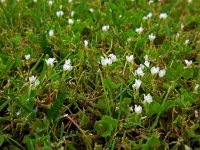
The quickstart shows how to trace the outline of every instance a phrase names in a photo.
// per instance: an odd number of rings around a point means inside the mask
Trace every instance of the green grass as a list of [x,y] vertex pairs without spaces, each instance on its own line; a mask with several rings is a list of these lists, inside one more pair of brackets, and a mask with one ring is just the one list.
[[[36,1],[30,0],[23,0],[17,1],[9,0],[1,1],[0,6],[0,138],[0,148],[4,150],[9,149],[40,149],[44,150],[59,149],[85,149],[90,150],[113,149],[123,149],[127,150],[138,149],[146,150],[153,149],[200,149],[200,87],[197,87],[200,83],[200,4],[198,0],[194,0],[190,3],[184,0],[156,1],[150,4],[145,0],[118,0],[114,1],[96,0],[92,1],[80,0],[68,1],[54,0],[50,7],[49,1],[41,0]],[[157,72],[151,68],[156,67],[164,71],[163,76]],[[167,13],[167,19],[159,19],[161,13]],[[50,66],[47,61],[50,58],[55,58],[55,62]],[[150,42],[149,38],[150,34],[156,35],[155,39]],[[57,11],[63,10],[63,16],[57,17]],[[146,20],[142,19],[151,12],[152,16]],[[144,28],[140,34],[135,31],[140,27]],[[136,79],[141,80],[141,86],[135,83]],[[111,59],[110,54],[116,56],[117,60]],[[128,59],[130,55],[134,55],[134,60]],[[53,30],[52,36],[48,35],[50,30]],[[149,55],[145,65],[145,55]],[[103,25],[109,28],[103,30]],[[83,43],[88,39],[88,45]],[[30,53],[30,59],[26,58]],[[70,25],[69,19],[73,20]]]

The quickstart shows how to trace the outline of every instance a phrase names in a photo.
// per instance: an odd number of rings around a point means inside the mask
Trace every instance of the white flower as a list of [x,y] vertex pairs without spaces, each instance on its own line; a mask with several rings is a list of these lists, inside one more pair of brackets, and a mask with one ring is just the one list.
[[134,109],[135,113],[140,114],[142,112],[142,108],[139,104],[138,107],[136,104]]
[[68,0],[68,3],[72,3],[73,0]]
[[148,4],[150,4],[154,2],[153,0],[149,0]]
[[166,73],[166,71],[167,70],[163,69],[159,71],[159,77],[163,77]]
[[127,54],[126,58],[127,62],[133,63],[134,60],[134,56],[132,55],[128,56]]
[[182,22],[181,24],[181,29],[185,28],[184,27],[184,24]]
[[103,31],[105,31],[109,30],[109,25],[104,25],[102,28]]
[[36,3],[37,1],[38,0],[34,0],[32,1]]
[[84,46],[87,47],[88,47],[88,42],[89,44],[88,40],[84,40]]
[[149,56],[146,54],[144,57],[145,61],[148,61]]
[[184,60],[187,67],[191,66],[193,62],[192,60],[188,61],[190,60]]
[[63,66],[63,70],[66,71],[70,71],[74,68],[70,65],[64,64]]
[[188,3],[191,3],[193,1],[191,0],[187,0]]
[[152,13],[151,12],[149,13],[145,16],[142,18],[145,20],[150,19],[152,17]]
[[112,61],[113,62],[117,61],[117,59],[116,55],[112,54],[109,54],[108,56]]
[[52,37],[54,36],[54,32],[51,28],[51,30],[49,30],[49,36]]
[[72,60],[68,59],[66,60],[65,61],[66,66],[67,65],[71,65],[71,61]]
[[55,62],[55,58],[49,58],[45,60],[48,66],[53,67]]
[[136,75],[140,76],[144,76],[143,68],[140,66],[140,68],[139,66],[135,72]]
[[70,15],[73,17],[75,13],[74,11],[71,11]]
[[135,82],[132,86],[133,89],[139,89],[141,85],[142,81],[139,79],[135,79]]
[[161,13],[159,17],[161,18],[159,19],[166,19],[167,17],[167,13]]
[[71,64],[71,60],[69,59],[67,60],[65,60],[65,64],[63,66],[63,70],[66,71],[71,71],[73,68]]
[[4,3],[5,1],[6,0],[1,0],[1,3]]
[[29,76],[29,80],[30,84],[35,86],[35,87],[39,85],[40,83],[40,82],[35,76],[31,76],[30,78]]
[[143,32],[143,28],[141,26],[140,28],[136,28],[135,32],[136,31],[139,35],[140,34]]
[[130,105],[129,109],[132,113],[133,111],[133,107],[131,106]]
[[148,37],[150,41],[154,41],[156,37],[152,32]]
[[152,101],[152,95],[151,97],[150,93],[147,95],[144,94],[144,103],[146,103],[146,102],[150,104]]
[[28,54],[24,56],[26,60],[29,60],[30,58],[30,54]]
[[147,60],[145,60],[144,65],[148,68],[150,66],[150,62]]
[[102,66],[112,65],[110,64],[112,64],[112,60],[109,58],[103,58],[102,56],[101,62]]
[[195,88],[194,86],[194,91],[197,93],[199,86],[199,84],[196,84]]
[[195,110],[194,114],[195,112],[195,117],[198,118],[199,118],[199,114],[197,110]]
[[68,21],[69,24],[72,25],[74,24],[74,20],[69,18]]
[[32,83],[36,81],[36,77],[35,76],[31,76],[30,78],[29,76],[29,82]]
[[52,6],[53,5],[53,1],[51,0],[48,1],[49,6]]
[[187,41],[186,39],[184,44],[187,45],[191,42],[190,41],[188,38]]
[[60,17],[64,15],[64,13],[61,9],[60,11],[57,11],[56,14],[59,18]]
[[95,9],[91,8],[90,7],[89,12],[93,13],[95,11],[93,10]]
[[153,75],[159,73],[160,68],[158,67],[152,67],[151,70],[151,74]]
[[35,88],[36,87],[40,84],[40,82],[37,78],[34,84]]
[[152,13],[151,12],[147,14],[147,18],[151,18],[152,17]]

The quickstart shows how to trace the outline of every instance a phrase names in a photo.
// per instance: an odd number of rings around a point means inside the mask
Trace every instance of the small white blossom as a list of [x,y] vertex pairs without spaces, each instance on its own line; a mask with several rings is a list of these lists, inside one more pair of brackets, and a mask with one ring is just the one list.
[[57,17],[60,17],[64,15],[64,12],[61,10],[56,12]]
[[66,71],[71,71],[73,68],[71,64],[71,60],[69,59],[67,60],[65,60],[65,64],[63,66],[63,70]]
[[5,0],[1,0],[0,2],[3,3],[5,2]]
[[37,1],[38,0],[34,0],[32,1],[36,3]]
[[68,3],[72,3],[74,1],[72,0],[68,0]]
[[163,69],[159,71],[159,77],[161,77],[165,76],[166,72],[166,71],[167,70]]
[[29,76],[29,82],[32,83],[36,81],[36,77],[35,76],[31,76],[30,78]]
[[148,4],[150,4],[154,2],[153,0],[149,0]]
[[30,58],[30,54],[28,54],[24,56],[26,60],[29,60]]
[[191,66],[193,62],[192,60],[188,61],[190,60],[184,60],[187,67]]
[[113,64],[112,63],[112,62],[111,58],[103,58],[102,56],[101,62],[102,66],[105,66]]
[[147,95],[144,94],[144,103],[149,103],[149,105],[152,101],[152,96],[150,94],[150,93]]
[[90,7],[89,12],[93,13],[95,11],[93,10],[95,9],[91,8]]
[[199,118],[199,114],[197,110],[195,110],[194,114],[195,112],[195,117],[198,118]]
[[51,28],[51,30],[49,30],[49,36],[52,37],[54,36],[54,32]]
[[119,107],[117,105],[115,108],[115,111],[118,111],[119,109]]
[[69,18],[68,21],[69,24],[72,25],[74,24],[74,20]]
[[148,37],[150,41],[154,41],[156,37],[152,32]]
[[130,112],[133,112],[133,107],[131,105],[129,108]]
[[136,28],[135,31],[139,34],[141,34],[143,32],[143,28],[141,26],[140,28]]
[[35,86],[35,87],[39,85],[40,83],[40,82],[35,76],[31,76],[30,78],[29,76],[29,80],[30,84]]
[[48,66],[53,67],[55,62],[55,58],[49,58],[45,60]]
[[135,105],[135,106],[134,110],[136,114],[140,114],[142,111],[142,107],[139,105]]
[[185,28],[184,27],[184,24],[182,22],[181,24],[181,29]]
[[195,88],[194,86],[194,91],[197,93],[199,86],[199,84],[196,84]]
[[150,11],[147,15],[147,18],[151,18],[152,17],[152,13]]
[[145,20],[150,19],[152,17],[152,13],[151,12],[149,13],[145,16],[142,18]]
[[135,72],[136,75],[141,76],[143,77],[144,75],[143,69],[140,65],[140,68],[139,66]]
[[104,25],[102,28],[103,31],[108,31],[109,29],[109,25]]
[[188,3],[192,3],[192,0],[187,0]]
[[116,55],[112,54],[108,54],[110,55],[108,56],[112,61],[113,62],[117,61],[117,59]]
[[135,79],[135,82],[132,86],[133,89],[139,89],[141,85],[142,81],[139,79]]
[[73,17],[75,13],[75,11],[71,11],[70,15],[72,16],[70,17]]
[[187,45],[191,42],[190,41],[188,38],[187,41],[186,39],[184,44]]
[[151,70],[151,74],[153,75],[159,73],[160,68],[158,67],[152,67]]
[[53,5],[53,1],[51,0],[48,1],[49,6],[52,6]]
[[167,17],[167,13],[161,13],[159,17],[161,18],[159,19],[164,19],[164,21]]
[[134,56],[132,55],[128,56],[127,54],[126,58],[127,62],[133,63],[134,60]]
[[84,40],[84,46],[87,47],[88,47],[89,42],[87,41],[89,40]]
[[149,57],[147,54],[144,56],[145,61],[148,61]]
[[150,66],[150,62],[147,60],[145,60],[144,65],[148,68]]

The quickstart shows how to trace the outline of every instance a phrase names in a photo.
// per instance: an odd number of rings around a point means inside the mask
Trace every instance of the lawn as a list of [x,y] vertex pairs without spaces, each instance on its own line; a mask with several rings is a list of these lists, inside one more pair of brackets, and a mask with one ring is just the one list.
[[91,150],[149,150],[153,149],[162,150],[200,150],[200,42],[200,0],[82,0],[0,0],[0,149],[5,150]]

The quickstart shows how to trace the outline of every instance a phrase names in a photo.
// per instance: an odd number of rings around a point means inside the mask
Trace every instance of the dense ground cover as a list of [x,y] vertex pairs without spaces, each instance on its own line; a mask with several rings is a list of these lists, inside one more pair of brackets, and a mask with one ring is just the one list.
[[196,0],[158,0],[153,1],[139,0],[93,0],[89,1],[83,0],[56,0],[52,1],[40,0],[0,0],[0,7],[0,142],[0,147],[5,150],[10,149],[39,149],[43,150],[56,149],[99,149],[141,149],[145,150],[154,149],[200,149],[200,86],[200,31],[200,2]]

